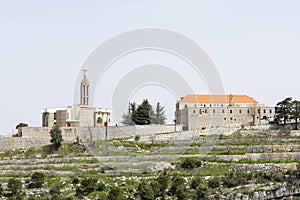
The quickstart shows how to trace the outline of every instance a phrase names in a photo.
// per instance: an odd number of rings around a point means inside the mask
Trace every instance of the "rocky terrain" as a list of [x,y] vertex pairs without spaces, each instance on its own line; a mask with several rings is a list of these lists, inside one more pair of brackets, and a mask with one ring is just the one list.
[[[127,195],[127,199],[133,198],[138,185],[143,179],[155,180],[161,172],[167,169],[171,176],[178,174],[185,179],[185,188],[192,189],[190,185],[195,177],[200,177],[208,186],[203,199],[286,199],[291,198],[296,199],[300,192],[300,184],[297,177],[298,165],[300,154],[300,139],[298,131],[292,131],[242,130],[236,130],[231,133],[212,135],[207,132],[194,133],[190,132],[168,133],[113,139],[106,141],[101,140],[97,141],[66,143],[57,151],[51,151],[48,146],[0,151],[0,183],[2,183],[2,199],[8,199],[7,181],[12,178],[21,180],[23,187],[23,198],[43,197],[48,196],[52,186],[59,183],[62,187],[61,191],[65,197],[78,198],[76,186],[73,182],[76,178],[83,179],[89,177],[96,177],[105,182],[108,188],[122,185],[123,189]],[[41,172],[46,175],[42,188],[27,188],[26,185],[31,181],[33,172]],[[83,198],[94,199],[103,199],[108,198],[109,189],[88,194]],[[229,184],[224,177],[240,176],[240,175],[248,177],[238,183]],[[195,160],[200,165],[192,165],[186,168],[181,166],[188,157]],[[219,178],[218,187],[210,187],[209,182],[214,177]],[[170,199],[179,198],[168,194]],[[187,199],[194,199],[193,196]]]

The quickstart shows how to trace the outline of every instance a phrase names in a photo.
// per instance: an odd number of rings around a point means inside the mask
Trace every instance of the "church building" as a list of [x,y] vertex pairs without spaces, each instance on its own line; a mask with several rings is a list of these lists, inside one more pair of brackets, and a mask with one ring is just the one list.
[[93,107],[89,105],[90,101],[90,85],[89,81],[87,77],[87,69],[83,66],[82,70],[84,73],[83,78],[81,82],[80,89],[80,104],[59,108],[46,108],[42,110],[42,127],[51,127],[54,125],[61,127],[92,127],[105,126],[109,126],[110,121],[111,109],[105,108],[101,108]]

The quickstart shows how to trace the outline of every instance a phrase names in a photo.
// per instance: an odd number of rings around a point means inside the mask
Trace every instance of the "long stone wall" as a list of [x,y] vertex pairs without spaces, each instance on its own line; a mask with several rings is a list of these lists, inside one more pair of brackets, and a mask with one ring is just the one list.
[[20,148],[27,148],[37,146],[41,146],[45,145],[50,144],[50,140],[45,138],[32,138],[34,139],[29,138],[13,137],[15,138],[9,137],[0,137],[0,151],[3,150],[15,149]]
[[[161,133],[168,133],[176,131],[174,125],[151,125],[147,126],[119,126],[99,127],[74,128],[66,127],[61,128],[64,141],[67,142],[73,142],[77,140],[77,138],[83,141],[100,140],[104,140],[107,134],[107,139],[120,138],[129,137],[139,135],[151,135]],[[24,127],[20,130],[22,133],[22,137],[16,137],[12,139],[11,137],[0,137],[0,150],[3,150],[17,148],[25,148],[29,147],[40,146],[50,144],[50,132],[51,128],[45,127]],[[182,131],[182,127],[177,124],[176,129],[178,131]]]

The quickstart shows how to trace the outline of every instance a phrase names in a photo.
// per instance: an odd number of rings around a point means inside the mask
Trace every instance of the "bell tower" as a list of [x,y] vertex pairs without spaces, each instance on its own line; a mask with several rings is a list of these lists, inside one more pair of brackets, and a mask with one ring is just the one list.
[[81,82],[80,91],[80,103],[81,105],[85,105],[88,106],[89,104],[89,81],[86,74],[88,70],[87,69],[86,67],[82,67],[82,70],[84,74],[83,78]]

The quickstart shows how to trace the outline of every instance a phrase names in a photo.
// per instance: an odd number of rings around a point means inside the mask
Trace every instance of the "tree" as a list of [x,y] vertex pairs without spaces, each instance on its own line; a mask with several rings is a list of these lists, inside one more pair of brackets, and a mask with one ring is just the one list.
[[297,126],[298,120],[300,117],[300,101],[296,100],[295,100],[293,101],[292,102],[292,107],[291,111],[292,109],[291,114],[293,115],[295,122],[295,129],[298,130],[298,124]]
[[133,103],[129,103],[128,110],[128,112],[123,114],[122,117],[123,119],[121,123],[125,125],[134,125],[134,115],[136,111],[136,104],[134,101]]
[[283,117],[284,124],[285,126],[288,119],[289,119],[292,111],[292,97],[287,97],[286,99],[277,103],[275,109],[276,113],[276,117],[279,122]]
[[165,107],[160,105],[159,101],[156,106],[155,112],[151,119],[151,123],[156,124],[165,124],[166,119],[165,112]]
[[50,141],[53,145],[55,149],[58,149],[60,147],[63,140],[62,137],[62,132],[58,126],[54,125],[50,132],[51,141],[50,139]]
[[151,115],[153,115],[153,111],[152,107],[147,99],[144,99],[141,105],[139,105],[136,111],[133,115],[133,120],[135,124],[140,125],[147,125],[151,123]]
[[14,195],[14,196],[20,191],[21,191],[22,186],[22,182],[21,181],[14,178],[10,178],[12,179],[9,179],[8,184],[7,186],[9,191],[11,191],[12,195]]
[[143,104],[141,104],[137,106],[136,103],[129,103],[128,110],[126,114],[125,112],[122,116],[123,119],[121,123],[125,125],[132,125],[137,124],[137,125],[158,124],[165,124],[166,119],[165,112],[165,107],[161,105],[160,105],[159,101],[156,105],[155,113],[152,107],[147,99],[144,99],[142,103]]
[[20,123],[17,125],[16,124],[16,129],[23,127],[28,127],[28,124],[22,122]]

